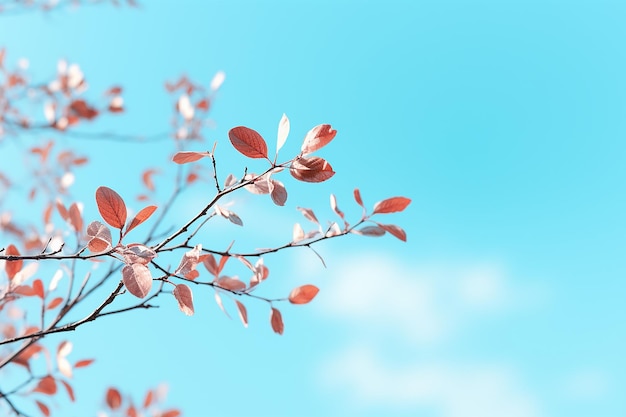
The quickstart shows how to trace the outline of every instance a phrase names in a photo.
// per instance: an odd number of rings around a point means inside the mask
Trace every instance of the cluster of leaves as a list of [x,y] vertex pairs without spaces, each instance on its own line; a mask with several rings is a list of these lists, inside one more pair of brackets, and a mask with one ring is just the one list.
[[[302,247],[310,249],[321,241],[351,234],[377,237],[388,233],[405,242],[407,236],[398,225],[378,222],[379,216],[404,211],[411,200],[400,196],[383,199],[368,210],[358,189],[354,189],[354,200],[363,213],[356,221],[349,221],[338,205],[335,195],[330,195],[330,207],[338,219],[323,225],[312,208],[295,207],[315,227],[307,232],[298,222],[291,226],[291,239],[280,245],[265,249],[235,249],[234,241],[225,248],[214,248],[202,237],[211,219],[222,218],[241,228],[245,222],[225,201],[228,196],[241,190],[257,195],[268,195],[276,206],[285,206],[289,197],[285,183],[278,178],[287,171],[294,180],[306,183],[321,183],[336,175],[328,160],[314,154],[330,143],[338,133],[328,124],[316,125],[305,134],[299,154],[280,162],[279,153],[290,134],[290,122],[286,115],[279,120],[275,154],[270,158],[267,142],[259,132],[240,125],[227,132],[230,143],[243,156],[266,163],[266,168],[257,174],[244,169],[239,178],[231,173],[221,179],[218,174],[214,145],[211,151],[186,150],[189,146],[203,140],[202,130],[208,125],[208,112],[224,79],[223,73],[217,73],[207,89],[185,77],[164,85],[175,101],[171,139],[176,152],[171,158],[175,175],[162,178],[161,185],[171,180],[169,198],[158,201],[154,176],[163,172],[157,168],[146,168],[141,175],[145,190],[136,196],[139,201],[153,201],[132,215],[126,200],[113,189],[103,185],[95,190],[95,200],[76,201],[69,191],[74,181],[74,170],[88,165],[89,160],[71,150],[60,150],[52,139],[36,144],[29,149],[30,157],[36,160],[29,176],[34,181],[27,196],[31,202],[42,202],[42,223],[25,226],[13,219],[11,211],[3,211],[4,199],[14,188],[15,180],[0,172],[0,183],[6,192],[0,194],[0,230],[3,242],[0,248],[0,306],[2,339],[0,343],[0,371],[11,364],[26,370],[24,381],[9,389],[0,386],[0,397],[16,415],[25,415],[11,398],[16,395],[26,395],[46,417],[52,413],[42,397],[57,395],[59,385],[64,387],[70,399],[74,401],[74,391],[69,381],[73,370],[91,364],[91,359],[78,361],[71,365],[67,357],[73,345],[65,340],[56,347],[56,361],[49,360],[44,373],[39,359],[52,357],[45,343],[48,335],[72,331],[101,317],[156,307],[157,297],[171,297],[185,315],[195,314],[194,290],[210,288],[218,307],[229,316],[223,297],[231,299],[244,326],[249,324],[247,302],[253,300],[266,304],[269,310],[269,325],[276,334],[283,334],[285,329],[280,303],[299,305],[311,302],[320,290],[313,284],[301,284],[282,297],[272,298],[257,293],[271,272],[266,262],[267,255]],[[0,58],[4,87],[0,89],[0,127],[6,133],[10,129],[42,129],[62,136],[79,123],[99,117],[103,112],[116,113],[123,111],[122,87],[112,87],[106,92],[104,106],[93,105],[81,96],[86,87],[85,78],[77,65],[60,64],[56,79],[44,84],[34,85],[20,69],[12,72],[4,69],[2,52]],[[184,224],[169,225],[167,215],[181,199],[184,190],[191,189],[202,176],[214,180],[215,192]],[[117,388],[107,390],[106,403],[110,413],[131,416],[149,412],[153,404],[148,394],[142,408],[124,400]],[[14,103],[22,98],[19,92],[35,91],[43,105],[45,121],[37,124]],[[231,259],[243,266],[251,278],[244,280],[233,272]],[[96,207],[102,219],[84,219],[84,205]],[[38,266],[51,263],[59,267],[40,271]],[[178,416],[178,410],[170,410],[161,414],[169,417]],[[78,306],[88,307],[89,313],[80,315]],[[89,265],[86,273],[79,265]]]
[[130,396],[124,396],[116,387],[109,387],[106,392],[105,397],[106,411],[100,412],[99,417],[140,417],[144,416],[165,417],[179,417],[181,414],[180,410],[173,408],[164,409],[163,405],[166,395],[167,387],[163,385],[153,389],[149,389],[146,393],[142,402],[137,404]]

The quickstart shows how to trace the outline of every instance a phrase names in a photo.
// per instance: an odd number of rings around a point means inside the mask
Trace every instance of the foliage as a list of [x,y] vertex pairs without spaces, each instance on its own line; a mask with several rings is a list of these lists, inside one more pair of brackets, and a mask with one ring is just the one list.
[[[66,339],[55,347],[46,342],[49,335],[73,331],[85,324],[107,316],[156,307],[163,297],[173,297],[184,315],[194,315],[194,291],[211,290],[219,307],[226,313],[224,298],[232,299],[243,326],[248,326],[247,302],[254,300],[268,304],[271,329],[279,335],[286,331],[279,305],[285,302],[297,305],[311,302],[320,290],[313,284],[301,285],[282,297],[268,297],[257,292],[270,275],[265,255],[301,247],[312,250],[318,242],[352,234],[371,236],[391,235],[406,242],[406,233],[397,225],[379,222],[381,216],[403,211],[411,201],[404,197],[389,197],[367,208],[357,188],[353,197],[363,214],[353,222],[339,209],[335,195],[330,196],[330,207],[339,219],[322,224],[312,208],[296,207],[314,227],[307,231],[298,223],[293,225],[292,238],[280,245],[258,250],[235,250],[234,241],[226,247],[211,247],[203,234],[213,219],[222,218],[241,228],[244,220],[224,202],[228,195],[245,191],[258,195],[267,195],[276,206],[286,206],[288,194],[283,178],[286,174],[303,183],[321,183],[336,175],[328,160],[314,154],[330,143],[338,133],[328,123],[315,126],[307,132],[297,155],[279,161],[279,152],[290,134],[290,122],[286,115],[279,120],[275,152],[270,156],[267,142],[260,133],[244,125],[231,128],[227,136],[234,149],[250,160],[260,159],[265,166],[258,175],[242,167],[242,175],[218,176],[216,145],[211,151],[201,150],[210,109],[225,76],[218,72],[207,89],[184,76],[164,86],[175,102],[169,138],[172,148],[158,147],[165,154],[169,153],[176,175],[164,179],[159,168],[146,166],[142,174],[143,189],[135,196],[141,207],[104,185],[96,189],[94,197],[74,198],[71,191],[76,176],[93,175],[83,171],[98,154],[84,156],[71,149],[60,149],[57,141],[42,136],[90,137],[103,140],[95,148],[110,139],[141,142],[144,147],[155,147],[150,138],[119,134],[82,133],[77,129],[106,115],[113,116],[125,113],[122,87],[113,85],[97,100],[88,97],[85,76],[78,65],[60,61],[54,78],[40,84],[31,80],[24,63],[11,68],[5,61],[5,50],[0,50],[0,140],[18,140],[31,133],[35,141],[25,150],[32,163],[29,188],[17,183],[8,172],[0,172],[0,332],[0,371],[9,366],[25,368],[27,376],[16,387],[1,387],[0,399],[15,415],[25,415],[14,399],[33,402],[45,417],[52,414],[47,399],[64,391],[73,402],[76,397],[70,379],[74,372],[91,365],[93,358],[70,362],[68,358],[74,343]],[[170,417],[180,415],[179,409],[161,410],[162,395],[150,389],[141,405],[124,396],[113,386],[104,395],[108,414],[134,416],[151,412]],[[215,191],[191,217],[173,228],[166,217],[193,187],[205,186],[210,181]],[[14,218],[19,213],[10,197],[27,190],[30,204],[41,212],[41,220]],[[233,262],[246,268],[249,279],[240,279],[234,272]],[[96,207],[101,218],[84,218],[85,207]],[[41,358],[48,362],[42,373]],[[41,117],[31,109],[41,108]],[[167,198],[159,199],[168,187]]]

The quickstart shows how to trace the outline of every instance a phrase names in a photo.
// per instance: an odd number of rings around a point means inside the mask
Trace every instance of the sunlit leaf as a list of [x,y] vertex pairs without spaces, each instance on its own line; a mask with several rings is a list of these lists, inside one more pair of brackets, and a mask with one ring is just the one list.
[[305,182],[310,182],[314,183],[326,181],[332,177],[335,173],[332,169],[332,166],[324,159],[317,157],[306,158],[302,157],[291,162],[290,173],[295,179]]
[[137,213],[130,222],[126,229],[125,234],[145,221],[152,215],[157,208],[157,206],[152,205],[144,208]]
[[410,204],[411,200],[407,198],[403,197],[393,197],[379,202],[374,205],[373,214],[381,213],[390,213],[403,211],[406,207]]
[[120,229],[124,228],[127,216],[127,212],[125,204],[122,198],[113,190],[107,187],[101,186],[96,190],[96,201],[98,209],[105,222],[111,226]]
[[316,286],[308,284],[310,285],[304,285],[293,289],[289,295],[288,300],[293,304],[305,304],[311,301],[317,294],[319,290]]
[[301,149],[302,153],[306,155],[311,153],[321,148],[330,142],[335,136],[337,132],[328,124],[322,124],[315,127],[308,132],[303,142]]
[[252,129],[242,126],[231,128],[228,134],[231,142],[237,151],[250,158],[267,158],[267,146],[265,141],[259,133]]
[[282,335],[284,331],[284,326],[282,318],[282,316],[279,310],[273,307],[271,308],[270,317],[271,327],[275,333]]
[[129,292],[133,295],[139,298],[145,298],[151,290],[152,284],[152,279],[150,271],[145,265],[136,263],[131,265],[126,265],[122,270],[123,283]]
[[194,162],[199,160],[205,157],[209,157],[211,154],[207,152],[181,151],[176,153],[172,159],[172,161],[178,164],[184,164]]
[[285,114],[283,114],[278,126],[277,142],[276,151],[277,153],[283,146],[287,139],[290,129],[290,124],[289,120]]
[[187,285],[183,284],[179,284],[174,288],[173,293],[178,303],[180,310],[185,314],[189,316],[194,315],[193,296],[192,291]]

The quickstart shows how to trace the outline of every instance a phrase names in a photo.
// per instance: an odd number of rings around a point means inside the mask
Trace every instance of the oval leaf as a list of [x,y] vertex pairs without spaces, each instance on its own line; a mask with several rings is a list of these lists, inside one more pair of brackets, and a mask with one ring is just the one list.
[[131,221],[127,227],[125,233],[126,234],[131,230],[145,221],[152,215],[157,208],[157,206],[152,205],[144,208],[137,213]]
[[[23,260],[19,259],[21,260],[6,261],[5,266],[5,270],[9,279],[9,280],[13,279],[18,272],[22,269],[23,264]],[[20,253],[16,247],[11,243],[5,250],[5,256],[20,256]]]
[[335,136],[337,132],[328,124],[322,124],[315,127],[308,132],[303,142],[301,149],[302,153],[306,155],[311,153],[321,148],[330,142]]
[[282,316],[279,310],[275,308],[271,308],[270,320],[273,331],[278,334],[282,335],[284,331],[284,325],[282,320]]
[[332,177],[335,173],[332,169],[331,165],[325,160],[323,158],[315,157],[309,158],[300,158],[293,161],[290,167],[290,173],[295,179],[306,182],[311,182],[316,183],[325,181]]
[[183,284],[179,284],[174,288],[173,293],[178,303],[180,310],[185,314],[189,316],[194,315],[193,299],[193,295],[191,289],[187,285]]
[[106,398],[106,403],[109,407],[110,409],[115,410],[119,409],[121,407],[122,399],[120,392],[115,388],[111,387],[107,389],[105,400]]
[[316,296],[319,291],[317,287],[313,285],[303,285],[292,290],[288,298],[292,304],[305,304],[309,302]]
[[379,226],[380,227],[402,241],[406,242],[406,233],[403,229],[398,226],[389,224],[390,225],[382,224],[378,224]]
[[139,298],[145,298],[151,290],[152,284],[152,279],[150,271],[145,265],[136,263],[131,265],[126,265],[122,270],[123,283],[131,294]]
[[237,151],[250,158],[267,158],[267,146],[264,140],[260,134],[254,130],[243,126],[239,126],[231,129],[228,133],[230,141]]
[[101,186],[96,190],[96,201],[98,209],[103,219],[111,226],[120,229],[124,228],[127,216],[127,212],[125,204],[122,198],[113,190],[107,187]]
[[358,234],[360,234],[366,236],[379,237],[384,235],[386,231],[382,228],[378,226],[367,226],[358,230],[354,230],[351,232]]
[[411,201],[410,199],[403,197],[395,197],[386,199],[375,204],[373,211],[373,214],[382,213],[390,213],[403,211],[407,207]]
[[176,153],[172,159],[174,163],[180,164],[184,164],[194,162],[199,160],[205,157],[210,156],[210,153],[206,152],[182,151]]
[[284,206],[286,202],[287,198],[287,192],[282,182],[276,180],[270,179],[269,183],[269,187],[271,191],[270,195],[274,203],[279,206]]

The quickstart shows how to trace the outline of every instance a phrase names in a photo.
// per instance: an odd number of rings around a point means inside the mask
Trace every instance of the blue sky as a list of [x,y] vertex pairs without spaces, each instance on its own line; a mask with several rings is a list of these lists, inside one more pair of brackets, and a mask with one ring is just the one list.
[[[221,314],[209,292],[196,292],[196,316],[184,317],[168,299],[159,310],[109,318],[78,330],[71,358],[97,357],[92,368],[75,374],[78,400],[54,415],[94,415],[102,403],[103,391],[112,384],[140,399],[146,389],[165,381],[169,386],[168,404],[181,407],[186,416],[347,416],[501,417],[622,416],[626,414],[625,310],[624,306],[626,181],[626,98],[625,4],[617,1],[360,1],[236,1],[152,2],[139,9],[92,6],[44,14],[34,12],[0,17],[0,43],[7,48],[8,62],[28,57],[31,74],[40,80],[53,76],[59,57],[79,64],[87,77],[93,98],[112,83],[124,85],[125,115],[103,118],[83,129],[148,134],[167,131],[172,104],[161,85],[183,73],[207,86],[217,70],[227,75],[210,115],[216,126],[206,131],[208,149],[217,140],[218,170],[240,174],[246,161],[229,148],[227,130],[241,124],[263,133],[272,150],[278,121],[284,112],[291,120],[291,134],[282,154],[297,153],[303,135],[318,123],[330,123],[339,131],[336,139],[320,152],[338,172],[331,181],[316,187],[285,180],[290,195],[286,208],[276,208],[263,199],[246,194],[234,196],[232,208],[245,220],[250,246],[289,240],[293,221],[305,222],[294,207],[312,207],[324,219],[333,219],[327,194],[336,193],[340,207],[354,218],[360,214],[352,199],[352,188],[359,187],[368,206],[388,196],[404,195],[414,200],[405,212],[387,219],[406,228],[407,244],[388,236],[377,239],[353,236],[317,246],[329,266],[325,270],[311,253],[295,251],[266,258],[272,274],[263,293],[280,296],[301,283],[315,283],[322,291],[311,306],[282,306],[286,329],[282,338],[270,332],[267,305],[250,303],[250,328]],[[137,189],[140,166],[166,164],[170,144],[143,145],[61,138],[60,142],[90,155],[92,162],[77,179],[74,192],[95,219],[94,188],[106,184],[130,199]],[[182,219],[207,197],[199,189],[178,212]],[[228,240],[235,226],[216,222],[215,233]],[[20,169],[3,157],[3,170]],[[16,151],[5,143],[2,154]]]

